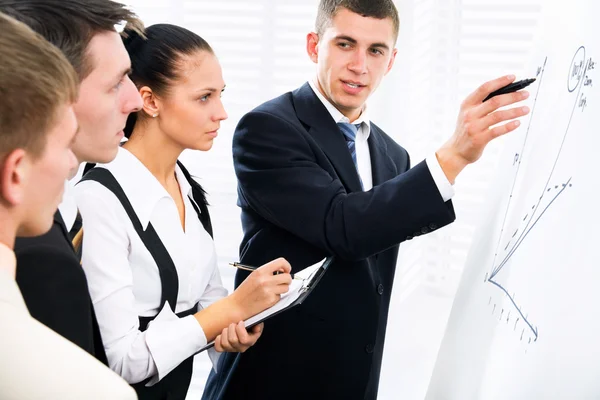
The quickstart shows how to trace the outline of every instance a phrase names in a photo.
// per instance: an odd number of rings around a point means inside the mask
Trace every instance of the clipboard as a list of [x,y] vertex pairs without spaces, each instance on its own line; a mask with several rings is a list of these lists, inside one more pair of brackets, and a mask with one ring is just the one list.
[[[289,291],[281,296],[279,302],[267,309],[244,321],[246,329],[250,328],[302,303],[307,298],[317,285],[333,261],[335,257],[328,257],[318,262],[295,274],[295,276],[303,278],[301,281],[293,280]],[[214,346],[214,340],[195,353],[195,355]]]

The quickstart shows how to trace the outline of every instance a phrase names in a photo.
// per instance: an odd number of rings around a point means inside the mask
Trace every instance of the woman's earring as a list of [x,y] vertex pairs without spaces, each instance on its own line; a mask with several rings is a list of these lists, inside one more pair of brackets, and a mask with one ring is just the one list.
[[158,113],[156,113],[151,116],[154,118],[156,118],[158,115]]

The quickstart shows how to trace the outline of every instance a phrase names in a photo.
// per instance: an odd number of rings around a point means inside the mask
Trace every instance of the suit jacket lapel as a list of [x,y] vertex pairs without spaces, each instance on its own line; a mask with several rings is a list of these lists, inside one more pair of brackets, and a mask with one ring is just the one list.
[[337,125],[325,107],[317,97],[308,83],[306,83],[301,87],[293,92],[293,99],[297,115],[302,122],[308,126],[308,132],[320,146],[320,147],[330,160],[343,184],[349,192],[353,192],[362,191],[360,180],[345,140]]
[[381,184],[390,179],[394,178],[398,173],[397,169],[387,153],[387,147],[381,135],[381,133],[378,127],[371,123],[371,132],[368,141],[369,149],[371,158],[373,185],[375,186]]

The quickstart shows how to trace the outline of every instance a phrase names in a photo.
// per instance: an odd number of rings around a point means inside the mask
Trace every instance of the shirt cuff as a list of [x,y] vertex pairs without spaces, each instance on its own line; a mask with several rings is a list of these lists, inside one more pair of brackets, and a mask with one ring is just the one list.
[[444,202],[449,201],[453,197],[455,193],[454,189],[452,185],[448,180],[439,163],[435,154],[433,156],[427,157],[426,162],[433,179]]
[[201,327],[193,315],[182,318],[177,317],[172,311],[167,301],[161,311],[154,320],[150,323],[146,332],[146,342],[156,366],[157,374],[146,386],[151,386],[163,378],[185,360],[196,353],[207,344],[207,340]]

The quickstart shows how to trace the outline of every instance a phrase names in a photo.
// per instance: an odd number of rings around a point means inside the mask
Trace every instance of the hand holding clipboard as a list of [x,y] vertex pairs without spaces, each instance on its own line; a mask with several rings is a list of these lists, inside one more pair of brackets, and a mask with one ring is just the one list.
[[[294,274],[292,283],[287,293],[282,294],[280,300],[273,306],[245,320],[244,323],[246,330],[256,325],[297,305],[301,304],[316,286],[333,261],[333,257],[329,257],[295,274]],[[214,341],[201,348],[198,353],[214,346]],[[240,268],[239,263],[237,268],[244,269],[253,267],[242,266],[246,268]]]

